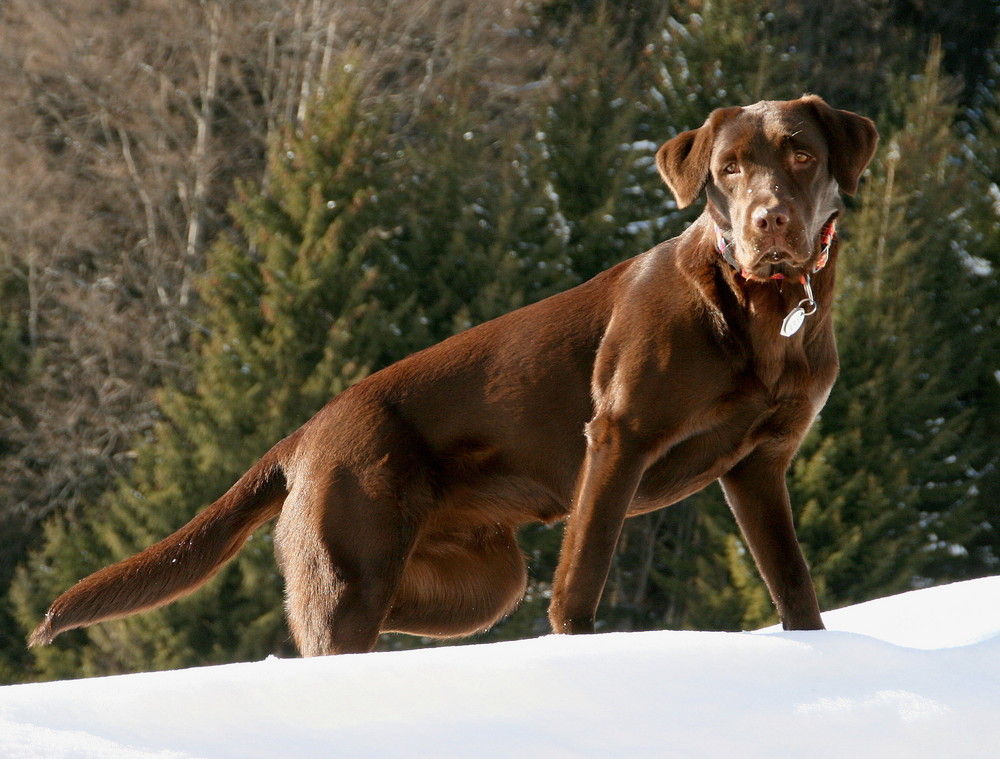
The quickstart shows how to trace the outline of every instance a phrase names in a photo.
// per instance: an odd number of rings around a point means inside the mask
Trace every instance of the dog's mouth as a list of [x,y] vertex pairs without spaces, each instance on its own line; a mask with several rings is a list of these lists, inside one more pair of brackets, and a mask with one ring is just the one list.
[[759,256],[751,267],[744,272],[751,278],[760,280],[779,279],[797,276],[807,261],[786,247],[770,247],[766,252]]
[[807,237],[804,229],[794,227],[778,232],[772,231],[763,233],[745,235],[741,241],[738,234],[730,243],[720,228],[716,226],[716,245],[728,262],[746,279],[760,282],[785,279],[799,279],[812,268],[818,259],[822,258],[823,250],[814,250],[806,243]]
[[766,264],[762,266],[758,267],[758,277],[762,279],[782,279],[790,276],[794,276],[793,268],[786,261],[777,261],[775,262]]

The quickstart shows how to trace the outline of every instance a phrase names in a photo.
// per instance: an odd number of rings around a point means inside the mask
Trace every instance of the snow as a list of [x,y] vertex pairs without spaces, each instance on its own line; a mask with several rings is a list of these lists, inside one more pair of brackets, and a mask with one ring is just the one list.
[[0,757],[42,759],[230,759],[331,757],[441,759],[624,757],[823,757],[992,758],[1000,754],[1000,576],[908,593],[824,614],[829,631],[730,633],[694,632],[620,633],[577,637],[551,636],[517,642],[310,659],[280,660],[74,681],[0,687]]

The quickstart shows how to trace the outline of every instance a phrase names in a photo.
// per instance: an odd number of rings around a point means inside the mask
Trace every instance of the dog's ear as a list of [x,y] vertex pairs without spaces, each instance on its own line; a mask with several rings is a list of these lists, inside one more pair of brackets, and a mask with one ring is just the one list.
[[657,153],[656,163],[661,176],[675,197],[679,208],[685,208],[695,201],[700,194],[709,176],[711,155],[717,131],[721,124],[741,111],[739,107],[714,110],[702,127],[681,133],[661,146]]
[[852,196],[857,192],[860,177],[874,155],[879,136],[876,127],[870,119],[848,111],[834,109],[817,96],[810,95],[802,98],[813,111],[827,139],[829,150],[829,164],[831,173],[843,192]]

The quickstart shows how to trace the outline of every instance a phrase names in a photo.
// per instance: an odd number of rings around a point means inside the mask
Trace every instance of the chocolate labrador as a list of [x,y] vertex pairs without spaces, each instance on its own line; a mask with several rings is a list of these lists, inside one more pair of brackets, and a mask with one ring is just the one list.
[[296,432],[276,445],[223,496],[170,537],[79,582],[55,600],[30,642],[43,645],[66,630],[160,606],[197,589],[237,552],[254,529],[276,516],[275,551],[285,578],[289,624],[303,655],[369,651],[384,630],[447,638],[486,629],[517,606],[526,586],[526,567],[515,533],[523,523],[567,520],[549,614],[555,633],[590,633],[624,518],[668,506],[718,480],[787,629],[822,628],[817,598],[796,537],[784,475],[839,372],[831,316],[838,245],[832,224],[842,208],[838,193],[853,194],[877,143],[872,121],[808,97],[715,110],[703,126],[668,140],[657,153],[657,166],[681,208],[707,194],[706,210],[684,233],[572,289],[452,337],[368,377],[337,396]]

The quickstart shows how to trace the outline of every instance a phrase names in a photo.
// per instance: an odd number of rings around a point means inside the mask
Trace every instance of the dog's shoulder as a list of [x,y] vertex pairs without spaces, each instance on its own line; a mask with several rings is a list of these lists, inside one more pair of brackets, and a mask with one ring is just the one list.
[[662,328],[683,323],[695,326],[709,316],[709,326],[715,331],[714,322],[720,318],[719,295],[716,279],[717,267],[713,262],[711,254],[705,250],[710,238],[700,218],[680,235],[660,243],[642,254],[626,262],[627,268],[622,273],[614,303],[616,315],[633,314],[649,326]]

